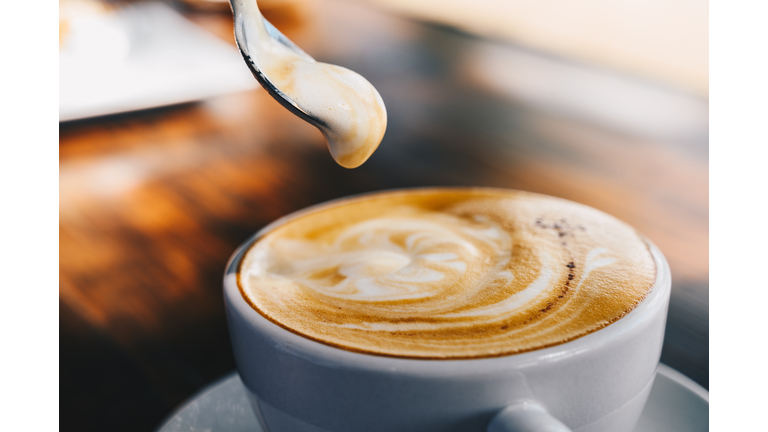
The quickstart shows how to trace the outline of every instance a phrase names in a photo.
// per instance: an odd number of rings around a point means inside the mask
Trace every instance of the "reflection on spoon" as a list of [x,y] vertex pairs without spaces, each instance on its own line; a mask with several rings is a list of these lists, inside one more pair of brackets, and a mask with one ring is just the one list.
[[339,66],[318,62],[304,52],[263,19],[255,0],[231,0],[235,21],[235,34],[238,45],[247,63],[257,79],[275,99],[299,117],[318,127],[325,137],[333,157],[342,167],[355,168],[364,163],[377,148],[385,132],[387,120],[386,109],[379,93],[365,78],[350,70]]

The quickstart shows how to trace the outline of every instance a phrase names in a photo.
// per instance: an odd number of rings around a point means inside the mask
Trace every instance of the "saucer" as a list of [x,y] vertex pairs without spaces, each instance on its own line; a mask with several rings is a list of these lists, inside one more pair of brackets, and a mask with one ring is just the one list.
[[108,13],[92,14],[72,12],[67,21],[69,30],[60,41],[59,62],[59,122],[191,102],[225,94],[255,89],[259,86],[245,65],[237,48],[213,35],[184,17],[164,2],[149,1],[145,2],[114,2],[122,5]]
[[[157,432],[193,432],[197,431],[264,432],[252,411],[239,376],[236,372],[232,372],[198,392],[171,414]],[[700,432],[709,430],[709,394],[706,390],[682,374],[664,364],[660,364],[646,405],[634,432]]]

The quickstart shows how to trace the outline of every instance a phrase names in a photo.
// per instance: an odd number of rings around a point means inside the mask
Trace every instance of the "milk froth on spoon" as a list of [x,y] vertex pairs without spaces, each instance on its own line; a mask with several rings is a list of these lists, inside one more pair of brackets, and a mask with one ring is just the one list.
[[343,167],[355,169],[367,160],[380,144],[386,128],[387,120],[386,109],[379,93],[365,78],[346,68],[316,61],[290,41],[262,17],[255,0],[230,0],[235,20],[235,35],[238,46],[255,77],[270,94],[285,107],[304,120],[319,128],[325,137],[332,156]]

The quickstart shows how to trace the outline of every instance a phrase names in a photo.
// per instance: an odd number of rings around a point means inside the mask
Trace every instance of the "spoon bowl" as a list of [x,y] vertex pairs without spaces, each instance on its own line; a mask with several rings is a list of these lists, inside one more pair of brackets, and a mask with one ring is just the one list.
[[325,138],[332,156],[344,168],[355,168],[364,163],[377,148],[385,132],[387,120],[386,109],[379,93],[364,77],[346,68],[316,61],[273,26],[261,15],[255,0],[230,0],[234,16],[235,38],[243,58],[257,80],[275,100],[298,117],[318,128]]

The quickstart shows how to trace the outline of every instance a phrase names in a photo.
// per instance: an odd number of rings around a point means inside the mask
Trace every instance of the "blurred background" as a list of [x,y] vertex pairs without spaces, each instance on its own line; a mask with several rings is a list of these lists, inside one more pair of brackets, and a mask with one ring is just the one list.
[[350,171],[333,163],[320,132],[288,113],[258,87],[235,48],[228,3],[215,0],[139,1],[59,0],[60,105],[60,429],[65,430],[151,431],[181,402],[208,383],[234,369],[223,308],[221,280],[225,264],[236,247],[257,230],[284,214],[331,199],[368,191],[415,186],[458,185],[514,188],[562,197],[596,207],[632,224],[659,246],[671,263],[673,286],[662,361],[708,388],[709,363],[708,164],[708,4],[702,0],[586,0],[575,3],[562,0],[370,0],[259,0],[262,11],[272,23],[317,60],[341,65],[359,72],[378,88],[388,109],[389,125],[380,149],[362,167]]

